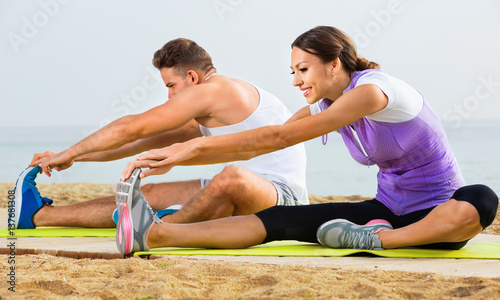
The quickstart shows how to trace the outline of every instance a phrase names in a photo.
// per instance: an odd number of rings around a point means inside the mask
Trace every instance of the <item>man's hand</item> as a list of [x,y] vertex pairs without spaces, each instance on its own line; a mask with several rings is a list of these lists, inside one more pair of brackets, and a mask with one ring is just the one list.
[[36,153],[34,156],[30,166],[40,165],[41,169],[40,173],[44,172],[47,176],[51,177],[52,168],[59,171],[66,169],[72,166],[75,158],[66,151],[58,153],[48,151],[43,153]]
[[43,153],[35,153],[31,162],[29,166],[32,167],[38,165],[45,160],[42,159],[53,155],[58,153],[59,152],[47,151]]

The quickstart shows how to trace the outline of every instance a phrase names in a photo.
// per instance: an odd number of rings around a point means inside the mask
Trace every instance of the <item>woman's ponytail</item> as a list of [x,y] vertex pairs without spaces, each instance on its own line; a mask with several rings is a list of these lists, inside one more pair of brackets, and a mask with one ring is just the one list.
[[357,56],[356,59],[356,70],[359,71],[365,70],[368,69],[379,69],[380,67],[378,63],[370,61],[362,57]]

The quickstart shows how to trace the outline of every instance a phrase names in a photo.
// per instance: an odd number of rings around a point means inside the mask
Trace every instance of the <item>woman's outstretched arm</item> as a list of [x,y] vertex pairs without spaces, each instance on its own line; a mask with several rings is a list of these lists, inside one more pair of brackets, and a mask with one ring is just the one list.
[[[374,113],[384,108],[388,102],[387,97],[378,86],[367,84],[352,89],[337,99],[329,108],[322,112],[311,116],[302,109],[290,119],[295,121],[281,125],[266,126],[242,132],[232,134],[217,136],[197,138],[184,143],[176,144],[165,148],[152,150],[137,157],[138,161],[147,161],[147,166],[151,169],[141,172],[141,178],[151,175],[164,174],[174,166],[179,165],[196,157],[211,154],[246,153],[256,156],[261,154],[283,149],[336,130],[353,122],[363,117]],[[123,179],[129,178],[132,168],[124,170]],[[134,167],[144,167],[141,165],[134,165]]]

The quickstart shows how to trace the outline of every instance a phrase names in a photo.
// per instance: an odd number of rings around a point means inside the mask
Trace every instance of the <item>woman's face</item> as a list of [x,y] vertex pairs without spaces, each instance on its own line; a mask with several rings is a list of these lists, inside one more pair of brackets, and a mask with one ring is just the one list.
[[328,98],[335,101],[342,93],[344,89],[335,84],[335,79],[331,72],[336,72],[334,62],[323,64],[318,57],[312,54],[308,53],[297,47],[292,47],[291,64],[292,74],[294,74],[293,85],[299,87],[305,97],[308,104],[312,104],[324,98]]

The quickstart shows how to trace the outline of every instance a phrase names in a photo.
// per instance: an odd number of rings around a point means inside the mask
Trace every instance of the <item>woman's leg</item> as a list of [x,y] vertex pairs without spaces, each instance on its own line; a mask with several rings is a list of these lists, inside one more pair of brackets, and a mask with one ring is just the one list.
[[245,216],[237,216],[196,223],[180,224],[166,223],[154,224],[149,233],[147,244],[149,248],[168,247],[172,246],[179,247],[225,248],[245,248],[262,243],[266,236],[266,231],[264,226],[260,219],[254,215],[249,215]]
[[479,221],[479,215],[476,209],[470,204],[465,202],[452,199],[434,208],[425,218],[417,222],[401,228],[392,230],[385,230],[378,233],[384,249],[431,244],[436,243],[452,243],[466,241],[481,232],[482,228]]
[[268,242],[276,240],[297,240],[307,242],[318,242],[317,237],[317,229],[324,223],[333,219],[345,219],[357,224],[364,224],[374,219],[383,219],[392,222],[395,216],[390,210],[377,200],[367,200],[369,201],[357,202],[333,203],[316,204],[301,206],[273,207],[257,213],[256,214],[262,221],[266,229],[267,236],[263,242]]
[[163,223],[157,216],[148,203],[141,191],[139,177],[141,170],[136,168],[127,180],[118,184],[115,198],[118,215],[118,221],[116,229],[116,242],[118,250],[124,254],[166,246],[224,248],[242,248],[261,243],[266,235],[265,228],[259,218],[254,215],[229,218],[190,224],[175,224]]
[[345,218],[362,225],[375,218],[382,219],[391,217],[392,213],[382,204],[375,200],[355,203],[332,203],[297,206],[275,206],[253,215],[232,217],[197,223],[185,224],[170,224],[166,223],[154,224],[150,230],[147,243],[150,248],[167,247],[171,246],[186,247],[229,248],[244,248],[255,245],[276,240],[296,240],[310,242],[317,242],[316,235],[318,227],[325,222],[337,218]]
[[452,199],[434,208],[429,214],[419,221],[409,225],[393,230],[385,230],[378,233],[383,247],[387,249],[408,246],[428,245],[429,244],[442,243],[443,248],[448,248],[445,243],[456,243],[456,245],[450,244],[450,249],[457,249],[465,245],[465,242],[479,233],[485,228],[490,225],[495,216],[498,205],[498,197],[491,189],[483,185],[473,185],[464,187],[456,191]]

